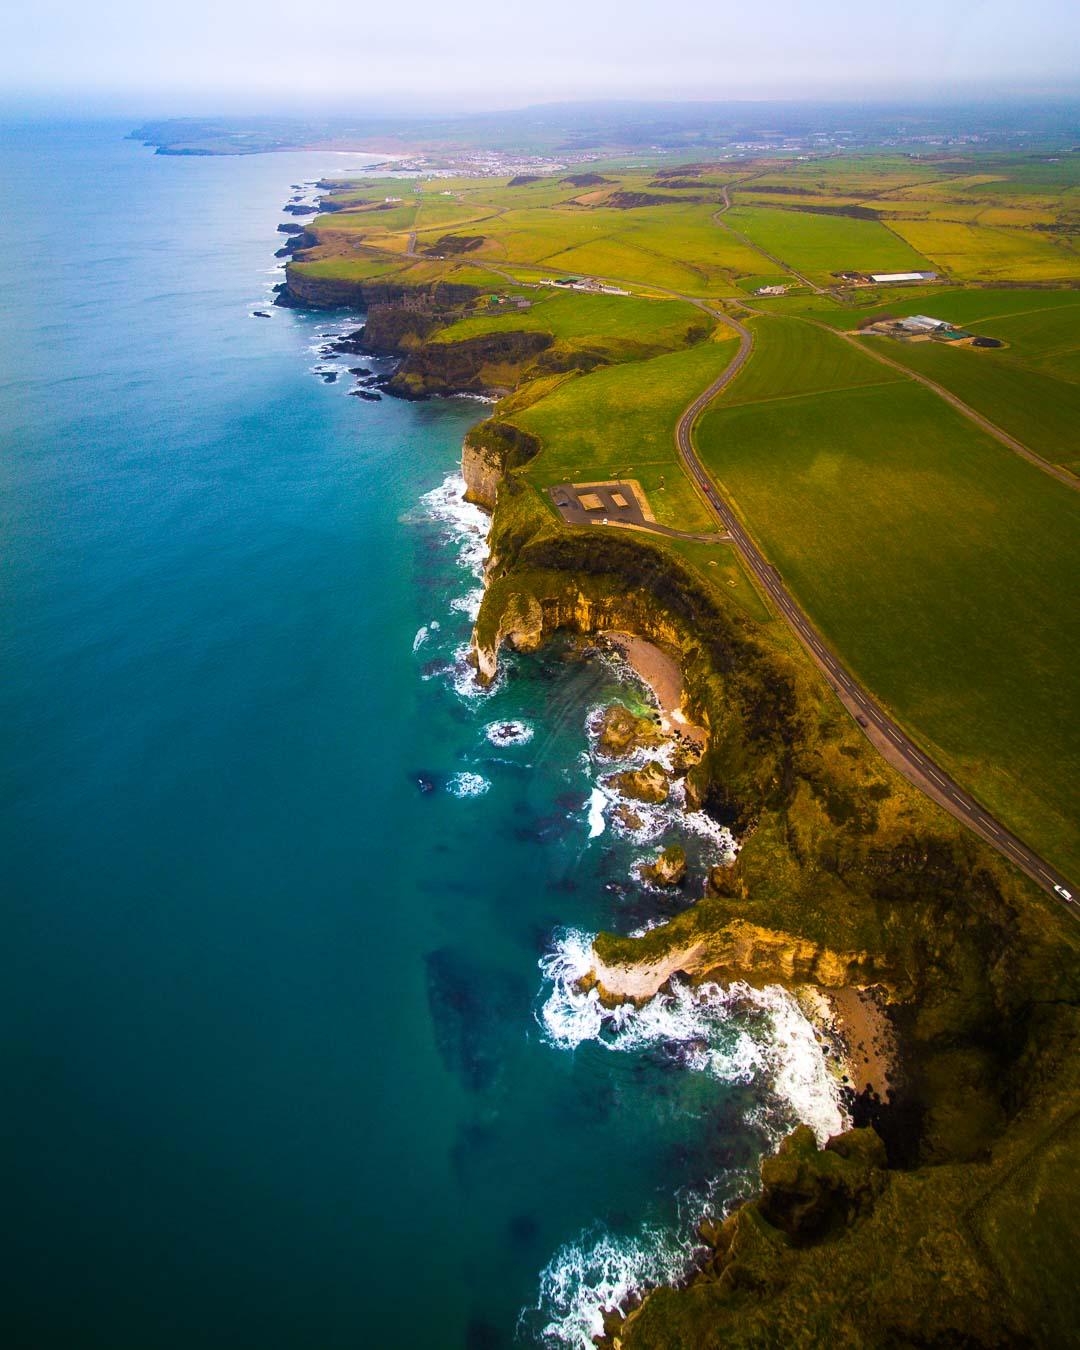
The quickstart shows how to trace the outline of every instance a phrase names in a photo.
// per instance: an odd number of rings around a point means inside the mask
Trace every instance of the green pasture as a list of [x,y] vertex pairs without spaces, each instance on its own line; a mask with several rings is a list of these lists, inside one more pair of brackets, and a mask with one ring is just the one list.
[[720,219],[746,236],[751,242],[795,269],[823,283],[836,271],[893,271],[930,270],[930,265],[923,256],[877,221],[804,212],[776,207],[736,206]]
[[1080,496],[1003,448],[922,386],[902,382],[715,409],[702,418],[696,436],[701,455],[807,613],[853,671],[937,758],[1021,836],[1070,874],[1080,876],[1079,781],[1080,767],[1080,676],[1074,655],[1080,640]]
[[816,312],[815,316],[835,327],[854,328],[862,320],[924,313],[966,328],[975,328],[997,336],[999,324],[989,328],[990,322],[1020,315],[1034,315],[1062,309],[1075,311],[1080,304],[1080,292],[1063,289],[999,288],[936,286],[896,290],[889,296],[868,304],[857,304],[849,307],[833,303]]
[[533,303],[527,311],[508,306],[471,315],[436,335],[436,342],[452,342],[500,331],[522,330],[550,332],[558,341],[591,344],[638,353],[681,348],[689,338],[705,336],[714,323],[697,307],[678,300],[656,301],[627,296],[609,296],[575,292],[562,292],[546,288],[527,293]]
[[799,319],[769,316],[753,320],[754,345],[750,358],[721,397],[724,406],[778,399],[785,399],[820,391],[891,382],[903,378],[865,356],[844,339]]
[[541,490],[564,481],[600,481],[616,478],[635,478],[642,484],[658,522],[691,532],[713,532],[718,528],[680,468],[673,434],[680,414],[733,358],[733,343],[707,341],[689,349],[636,362],[604,368],[562,384],[544,399],[513,415],[514,423],[541,438],[542,452],[527,467],[526,476]]
[[[985,350],[928,342],[911,344],[870,337],[863,341],[876,344],[892,358],[910,369],[933,379],[1039,455],[1076,472],[1080,470],[1080,384],[1034,368],[1011,356],[1011,349]],[[989,331],[994,324],[983,324]]]

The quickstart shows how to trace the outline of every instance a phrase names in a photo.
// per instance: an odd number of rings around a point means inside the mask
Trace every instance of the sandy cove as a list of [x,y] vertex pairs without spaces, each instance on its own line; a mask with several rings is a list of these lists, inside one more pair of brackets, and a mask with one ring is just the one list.
[[[884,1103],[889,1100],[899,1080],[897,1036],[882,1002],[872,990],[854,986],[832,987],[809,984],[798,986],[797,998],[822,1043],[827,1045],[843,1071],[842,1076],[856,1094],[871,1093]],[[704,745],[708,732],[688,719],[683,709],[683,676],[678,662],[654,643],[629,632],[611,631],[602,635],[618,650],[640,679],[651,689],[659,705],[662,729]],[[640,1002],[651,997],[677,973],[694,968],[702,956],[700,944],[690,949],[673,952],[658,961],[619,971],[618,997]],[[612,972],[596,971],[601,980]]]
[[602,634],[623,656],[640,679],[653,691],[660,709],[662,730],[670,735],[676,733],[703,745],[708,737],[706,731],[688,719],[683,710],[683,676],[678,662],[656,645],[636,635],[619,631],[610,631]]

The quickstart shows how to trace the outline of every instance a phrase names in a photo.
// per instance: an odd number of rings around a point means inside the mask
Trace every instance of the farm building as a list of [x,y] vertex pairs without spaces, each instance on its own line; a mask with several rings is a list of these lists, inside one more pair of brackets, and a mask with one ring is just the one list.
[[870,274],[869,281],[878,284],[901,284],[919,282],[932,281],[937,279],[937,272],[904,272],[902,273],[878,274]]
[[926,315],[913,315],[898,321],[897,326],[910,333],[926,333],[949,327],[944,321]]

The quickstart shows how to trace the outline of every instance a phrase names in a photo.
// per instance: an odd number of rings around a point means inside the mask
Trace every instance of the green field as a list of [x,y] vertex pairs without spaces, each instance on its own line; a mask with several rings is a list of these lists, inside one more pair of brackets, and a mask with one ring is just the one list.
[[729,341],[707,342],[684,351],[596,371],[568,382],[526,410],[513,414],[513,422],[542,439],[543,451],[528,467],[527,475],[540,489],[565,481],[590,481],[624,477],[640,481],[659,522],[690,532],[713,532],[717,527],[679,467],[673,434],[679,415],[731,360],[735,349]]
[[[864,339],[910,369],[936,381],[1043,458],[1076,472],[1080,471],[1080,384],[1034,367],[1012,355],[1011,350],[981,350],[932,342],[910,344],[873,337]],[[984,329],[1004,332],[1007,325],[983,324]]]
[[800,319],[769,316],[754,320],[752,324],[756,346],[752,357],[723,395],[724,406],[774,399],[783,399],[825,390],[891,382],[904,378],[868,359],[841,337],[825,332]]
[[1068,873],[1080,875],[1080,840],[1077,835],[1080,727],[1071,712],[1080,704],[1080,680],[1074,656],[1080,637],[1080,497],[984,435],[924,387],[903,382],[715,409],[700,422],[696,438],[703,457],[805,610],[854,672],[932,753],[1009,825]]
[[826,283],[832,273],[846,270],[870,272],[889,271],[931,270],[931,264],[918,252],[877,221],[811,213],[773,207],[737,206],[722,217],[724,222],[749,238],[751,242],[813,280]]
[[526,311],[506,306],[467,317],[436,334],[435,342],[452,342],[501,331],[522,330],[547,332],[563,343],[595,345],[625,355],[647,355],[683,347],[689,339],[700,337],[713,326],[713,321],[697,307],[679,300],[657,301],[627,296],[609,296],[575,292],[563,292],[547,288],[524,292],[533,303]]
[[[1013,316],[1043,314],[1053,310],[1077,310],[1080,305],[1080,293],[1070,289],[977,288],[935,287],[898,290],[888,298],[854,306],[841,305],[833,301],[818,304],[813,316],[835,327],[853,328],[861,321],[887,316],[898,317],[916,313],[925,313],[964,327],[998,336],[999,322],[992,328],[985,325]],[[825,297],[796,297],[788,308],[792,310],[809,309],[811,298],[823,302]],[[1080,317],[1063,318],[1065,325],[1073,324],[1073,331],[1080,329]]]

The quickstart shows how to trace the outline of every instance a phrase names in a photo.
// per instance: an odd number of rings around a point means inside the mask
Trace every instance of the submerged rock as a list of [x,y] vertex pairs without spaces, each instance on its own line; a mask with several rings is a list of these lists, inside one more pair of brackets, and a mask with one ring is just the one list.
[[610,776],[604,780],[605,785],[625,796],[649,804],[660,804],[666,801],[669,793],[669,777],[667,772],[658,760],[649,760],[642,768],[627,770]]
[[665,848],[654,862],[643,866],[641,872],[643,879],[661,886],[676,886],[682,883],[685,878],[687,867],[685,848],[676,844]]

